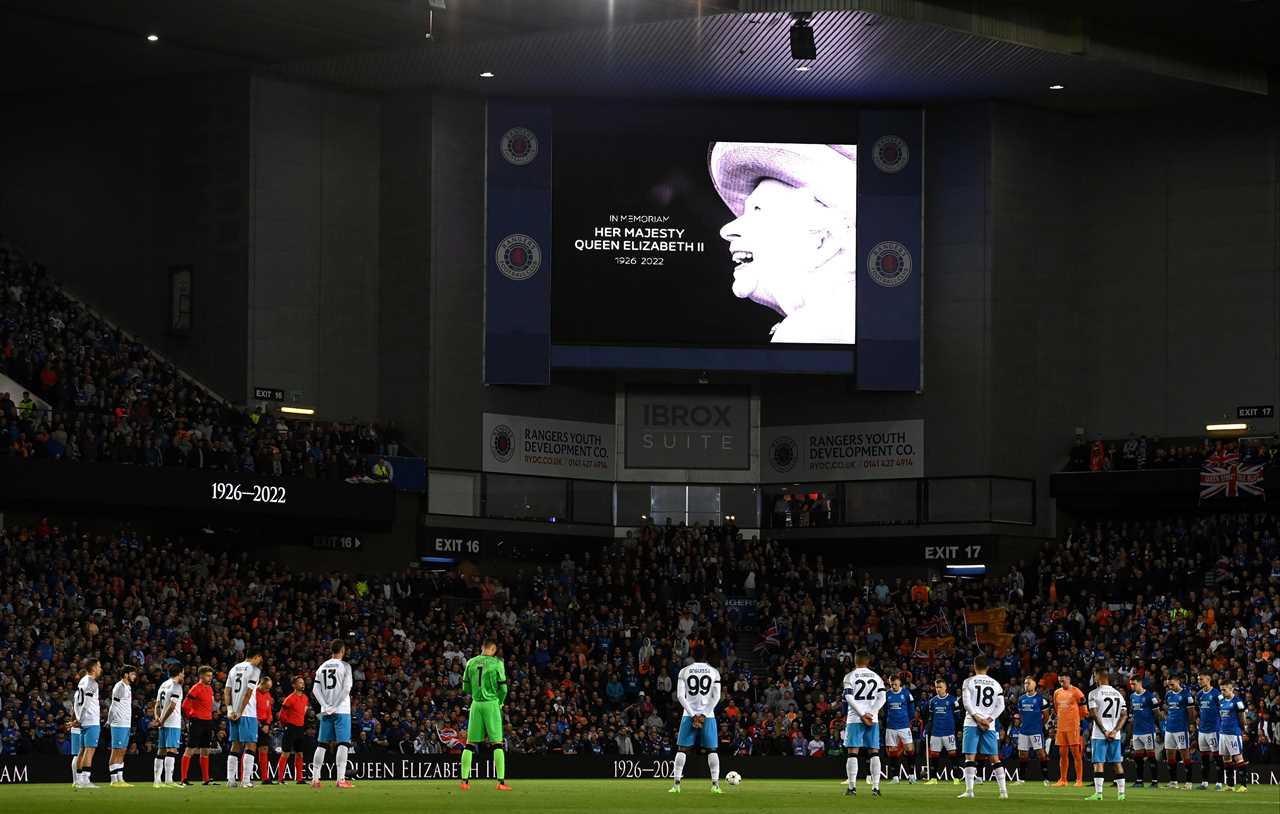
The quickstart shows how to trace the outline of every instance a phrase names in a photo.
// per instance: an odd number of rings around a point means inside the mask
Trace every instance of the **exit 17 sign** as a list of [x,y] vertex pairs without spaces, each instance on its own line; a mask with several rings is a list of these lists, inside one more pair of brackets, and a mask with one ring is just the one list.
[[1255,405],[1253,406],[1241,406],[1237,407],[1237,419],[1264,418],[1270,418],[1274,417],[1274,405]]

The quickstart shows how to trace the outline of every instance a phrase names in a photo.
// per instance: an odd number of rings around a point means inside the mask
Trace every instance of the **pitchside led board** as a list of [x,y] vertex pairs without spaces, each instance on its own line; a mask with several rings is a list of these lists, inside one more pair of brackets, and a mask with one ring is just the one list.
[[861,389],[921,390],[921,331],[923,114],[919,111],[878,111],[826,106],[660,106],[566,103],[551,106],[491,101],[488,108],[485,381],[492,384],[548,384],[552,369],[678,370],[855,375]]

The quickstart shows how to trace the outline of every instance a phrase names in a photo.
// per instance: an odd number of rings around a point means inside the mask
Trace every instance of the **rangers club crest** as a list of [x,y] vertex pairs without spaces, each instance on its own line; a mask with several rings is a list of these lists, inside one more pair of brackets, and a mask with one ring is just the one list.
[[798,458],[798,448],[796,442],[788,436],[780,436],[771,443],[769,453],[769,460],[774,471],[781,473],[789,472],[796,465]]
[[514,443],[512,429],[506,425],[497,425],[492,429],[490,441],[490,451],[494,459],[501,463],[507,463],[511,458],[514,451]]
[[891,174],[899,172],[908,164],[910,157],[910,151],[905,141],[897,135],[885,135],[877,139],[872,148],[872,154],[873,162],[878,169],[884,173]]
[[541,250],[539,245],[532,237],[517,232],[506,237],[498,244],[495,254],[495,261],[500,272],[509,279],[515,281],[521,281],[531,278],[538,270],[541,263]]
[[500,141],[500,150],[505,160],[509,163],[516,166],[523,166],[532,162],[538,156],[539,144],[536,135],[530,130],[524,127],[513,127],[505,132]]
[[873,281],[881,286],[890,288],[899,286],[908,279],[912,271],[912,257],[905,245],[895,241],[882,241],[874,246],[868,256],[868,272]]

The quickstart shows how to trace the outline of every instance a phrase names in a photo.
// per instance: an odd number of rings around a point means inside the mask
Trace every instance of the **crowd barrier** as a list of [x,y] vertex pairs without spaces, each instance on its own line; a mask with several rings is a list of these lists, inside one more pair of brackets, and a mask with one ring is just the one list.
[[[510,779],[670,779],[674,765],[671,757],[583,755],[579,756],[508,754],[507,765]],[[459,777],[459,756],[447,754],[401,754],[392,752],[368,751],[351,755],[347,776],[354,781],[388,780],[456,781]],[[722,773],[735,770],[748,780],[785,779],[840,780],[844,775],[844,759],[754,756],[745,758],[726,754],[722,756]],[[0,784],[29,783],[70,783],[69,756],[32,755],[28,756],[0,756]],[[138,755],[125,758],[125,776],[128,781],[143,783],[152,780],[152,755]],[[1280,764],[1250,765],[1249,784],[1280,784]],[[707,778],[705,757],[691,756],[684,775],[692,780]],[[107,782],[107,750],[99,750],[94,768],[94,782]],[[225,782],[226,755],[216,754],[210,760],[212,779]],[[480,778],[493,778],[493,764],[487,752],[482,752],[482,758],[475,763]],[[1010,767],[1015,779],[1038,781],[1043,777],[1035,767],[1020,778],[1016,765]],[[333,781],[334,766],[330,759],[321,772],[322,780]],[[198,767],[193,759],[189,778],[199,779]],[[291,767],[286,772],[286,781],[295,780]]]

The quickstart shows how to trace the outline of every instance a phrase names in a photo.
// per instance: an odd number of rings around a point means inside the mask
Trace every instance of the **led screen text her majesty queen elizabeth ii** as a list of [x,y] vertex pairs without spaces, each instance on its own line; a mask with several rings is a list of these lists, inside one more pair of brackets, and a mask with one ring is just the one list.
[[[616,114],[611,107],[596,117],[577,110],[565,114],[555,113],[557,146],[553,174],[553,239],[556,263],[552,286],[552,335],[554,344],[700,347],[721,349],[796,346],[852,346],[856,338],[856,219],[858,159],[855,116],[816,117],[806,108],[767,115],[747,109],[662,108]],[[805,135],[821,132],[823,140],[805,141]]]
[[921,390],[923,113],[909,110],[870,111],[830,105],[654,106],[566,103],[550,107],[556,142],[551,178],[550,366],[554,368],[664,369],[855,374],[860,389]]

